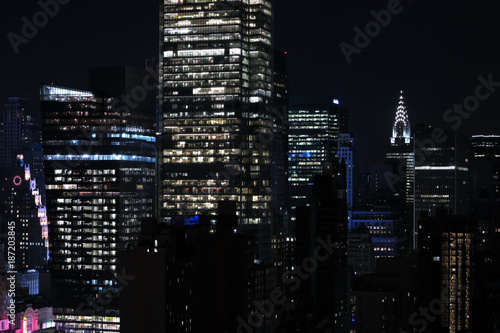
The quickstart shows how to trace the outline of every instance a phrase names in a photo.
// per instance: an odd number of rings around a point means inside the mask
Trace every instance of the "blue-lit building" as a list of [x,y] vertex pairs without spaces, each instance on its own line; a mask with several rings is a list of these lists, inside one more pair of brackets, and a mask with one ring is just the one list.
[[341,133],[338,139],[338,147],[337,156],[340,163],[345,163],[346,185],[346,194],[347,206],[349,210],[353,209],[355,202],[355,198],[354,192],[357,187],[356,177],[355,162],[354,143],[355,139],[351,134],[347,133]]
[[291,224],[294,225],[295,217],[295,207],[308,204],[312,194],[313,176],[322,174],[325,164],[337,164],[337,155],[339,134],[348,132],[348,111],[340,107],[339,101],[330,96],[310,96],[308,97],[291,97],[288,112],[289,126],[288,145],[289,149],[288,166],[288,177],[291,200]]
[[403,220],[400,213],[386,209],[388,210],[358,211],[348,211],[348,230],[351,232],[364,227],[368,228],[370,233],[376,258],[389,258],[396,257],[403,254],[407,251],[407,238],[402,231]]
[[[154,99],[135,100],[133,104],[119,99],[121,94],[127,94],[141,86],[143,75],[128,68],[91,70],[91,83],[98,78],[102,85],[98,92],[45,84],[40,89],[43,130],[42,135],[44,148],[48,218],[51,222],[49,230],[54,240],[51,244],[51,258],[52,284],[54,299],[54,316],[61,327],[69,328],[79,324],[71,320],[78,312],[100,315],[101,320],[86,327],[95,329],[109,318],[113,318],[105,326],[111,327],[110,331],[119,330],[118,305],[118,291],[121,286],[118,278],[118,252],[134,244],[139,233],[141,219],[154,217],[156,145],[154,122],[155,116]],[[117,83],[112,86],[113,78]]]

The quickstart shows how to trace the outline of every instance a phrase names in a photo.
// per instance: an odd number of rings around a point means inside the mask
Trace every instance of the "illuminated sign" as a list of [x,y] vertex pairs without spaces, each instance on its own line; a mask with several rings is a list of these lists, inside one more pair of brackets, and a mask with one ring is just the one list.
[[14,185],[18,186],[21,185],[22,181],[22,178],[18,175],[16,175],[13,180]]
[[31,177],[30,169],[29,165],[25,165],[25,179],[26,181],[30,179]]
[[32,191],[36,190],[36,179],[32,179],[31,181],[30,179],[30,188]]
[[195,225],[199,224],[199,216],[195,215],[197,216],[188,217],[190,218],[184,220],[184,225]]

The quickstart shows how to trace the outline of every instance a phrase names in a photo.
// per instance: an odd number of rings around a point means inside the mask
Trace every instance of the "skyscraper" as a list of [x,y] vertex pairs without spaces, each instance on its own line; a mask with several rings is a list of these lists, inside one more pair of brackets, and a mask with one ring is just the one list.
[[416,229],[414,221],[414,193],[415,171],[415,163],[414,140],[411,134],[410,123],[403,95],[403,91],[400,91],[400,95],[396,112],[390,143],[386,151],[386,159],[395,166],[391,174],[386,174],[386,179],[392,191],[395,192],[396,199],[402,206],[404,213],[404,221],[408,231],[407,235],[412,244],[413,249],[416,245]]
[[[155,153],[154,106],[149,108],[146,100],[128,106],[124,100],[119,101],[118,93],[130,93],[122,90],[142,87],[142,78],[126,67],[121,69],[104,69],[90,74],[102,77],[102,83],[109,73],[117,81],[125,81],[125,85],[117,82],[101,92],[96,92],[45,84],[40,87],[41,100],[48,214],[50,222],[50,234],[55,238],[51,245],[51,265],[56,321],[64,327],[75,327],[74,318],[86,320],[81,314],[102,314],[92,323],[80,323],[96,329],[108,316],[116,318],[117,312],[105,312],[118,310],[117,297],[120,284],[117,278],[118,251],[127,247],[135,242],[141,219],[153,217],[155,185]],[[117,330],[116,322],[112,321],[109,325]]]
[[348,133],[343,133],[339,135],[338,142],[338,147],[337,156],[340,163],[345,163],[346,173],[346,188],[347,204],[348,210],[353,209],[355,202],[356,196],[354,192],[357,187],[355,174],[354,149],[354,138]]
[[312,192],[313,176],[322,174],[325,163],[338,164],[337,154],[339,135],[348,132],[348,112],[339,106],[339,101],[329,96],[318,96],[316,97],[291,97],[288,116],[289,122],[289,136],[288,140],[289,152],[288,160],[289,164],[289,186],[291,198],[291,218],[293,226],[295,218],[295,207],[306,204],[311,198]]
[[467,159],[468,143],[467,138],[457,132],[421,125],[416,128],[415,133],[415,212],[417,220],[422,212],[434,217],[437,208],[443,208],[453,215],[465,215],[468,211],[467,195],[468,191],[468,163]]
[[230,200],[237,202],[239,224],[269,224],[273,221],[272,212],[272,137],[279,134],[280,119],[273,107],[273,89],[272,4],[269,0],[249,1],[185,1],[163,0],[161,6],[160,30],[160,96],[163,115],[161,148],[159,152],[160,176],[159,194],[161,219],[168,223],[172,216],[203,213],[216,214],[218,200]]

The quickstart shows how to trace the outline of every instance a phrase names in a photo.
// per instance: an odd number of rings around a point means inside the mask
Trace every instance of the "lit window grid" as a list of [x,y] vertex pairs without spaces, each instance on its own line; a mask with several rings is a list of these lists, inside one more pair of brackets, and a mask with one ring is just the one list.
[[[248,44],[262,42],[268,44],[266,36],[270,38],[270,33],[264,29],[249,31],[249,35],[263,34],[264,38],[248,38],[241,35],[242,25],[240,19],[242,13],[238,10],[233,11],[215,10],[214,4],[208,3],[203,5],[183,6],[166,1],[164,11],[164,42],[178,42],[176,52],[164,51],[164,62],[163,73],[173,73],[184,72],[188,74],[165,74],[163,86],[169,89],[180,87],[193,87],[193,94],[200,97],[182,96],[179,91],[167,91],[164,95],[164,101],[168,104],[167,108],[175,109],[184,102],[193,103],[206,103],[209,109],[226,109],[222,102],[234,100],[246,101],[246,94],[256,94],[260,96],[271,97],[271,72],[269,68],[271,49],[267,53],[248,49]],[[236,139],[228,134],[216,135],[188,134],[182,136],[176,135],[171,138],[175,146],[182,148],[187,146],[203,148],[235,148],[235,143],[226,141]],[[160,160],[165,166],[173,163],[182,164],[198,163],[202,164],[218,162],[227,163],[233,159],[240,160],[244,165],[257,166],[260,173],[266,172],[262,165],[270,164],[270,159],[264,158],[245,159],[237,154],[217,160],[213,157],[203,157],[212,153],[195,152],[204,156],[195,158],[184,157],[176,158],[164,158]],[[206,118],[212,116],[204,112],[190,111],[188,104],[184,111],[164,113],[164,130],[172,129],[169,119],[181,117]],[[227,41],[230,53],[222,55],[221,50],[216,48],[200,49],[180,42],[198,42],[207,41],[207,38],[221,42]],[[258,189],[247,188],[259,178],[259,174],[250,172],[250,181],[237,187],[249,193]],[[195,207],[189,205],[189,211],[210,209],[213,213],[214,206],[210,203]],[[247,8],[249,12],[261,11],[269,16],[268,23],[272,13],[264,8]],[[212,57],[216,55],[224,56],[223,62],[214,67]],[[267,1],[252,1],[248,5],[271,6]],[[222,111],[217,116],[235,115],[233,111],[226,112]],[[193,17],[210,16],[209,19],[185,20]],[[193,33],[188,38],[179,38],[174,35]],[[241,79],[230,80],[242,69]],[[172,197],[167,193],[164,198],[167,203]],[[206,147],[200,147],[200,140],[205,140]],[[172,9],[167,5],[175,5],[175,13],[171,13]],[[250,201],[254,199],[248,196],[241,201]],[[209,86],[205,86],[205,79],[211,80]],[[268,156],[270,151],[264,150],[263,157]],[[223,143],[219,143],[213,139],[227,140]],[[256,118],[266,118],[266,115],[256,115]],[[177,129],[185,126],[176,122]],[[170,207],[184,205],[170,203]],[[228,33],[233,33],[232,39],[228,39]],[[269,193],[269,184],[263,189]],[[210,130],[202,129],[201,132],[210,133]],[[164,187],[164,193],[172,190]],[[165,155],[174,155],[165,150]],[[256,139],[249,139],[250,145]],[[261,183],[269,183],[267,179]],[[242,202],[241,207],[247,204]],[[251,14],[248,18],[253,19]],[[195,27],[196,31],[191,30]]]

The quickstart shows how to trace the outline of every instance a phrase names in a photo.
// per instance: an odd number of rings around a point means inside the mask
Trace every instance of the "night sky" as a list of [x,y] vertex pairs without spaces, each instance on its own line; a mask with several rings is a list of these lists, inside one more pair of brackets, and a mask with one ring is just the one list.
[[[330,94],[336,96],[344,107],[350,110],[352,130],[359,139],[364,167],[371,161],[382,161],[391,131],[399,90],[404,89],[411,124],[428,123],[438,126],[448,125],[443,120],[443,113],[455,103],[463,103],[464,99],[475,94],[479,76],[488,77],[491,73],[493,81],[500,81],[500,27],[498,3],[492,0],[477,1],[425,0],[402,0],[391,20],[358,54],[353,54],[348,65],[339,45],[342,41],[354,46],[355,26],[364,30],[367,23],[374,20],[370,12],[385,9],[394,1],[378,0],[307,0],[275,0],[275,43],[278,48],[288,52],[291,95],[316,94]],[[87,71],[90,66],[126,65],[139,66],[141,59],[158,55],[158,0],[107,1],[103,0],[72,1],[60,6],[58,13],[48,21],[28,43],[19,45],[19,53],[15,53],[7,36],[10,31],[21,36],[22,16],[30,21],[41,8],[36,1],[16,0],[2,0],[0,5],[1,47],[1,81],[0,100],[3,104],[9,96],[26,96],[33,99],[33,106],[38,108],[38,82],[48,82],[80,88],[87,88]],[[500,86],[458,128],[466,134],[500,134],[499,124]]]

